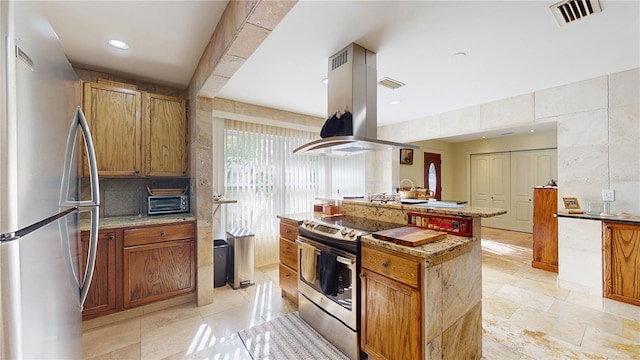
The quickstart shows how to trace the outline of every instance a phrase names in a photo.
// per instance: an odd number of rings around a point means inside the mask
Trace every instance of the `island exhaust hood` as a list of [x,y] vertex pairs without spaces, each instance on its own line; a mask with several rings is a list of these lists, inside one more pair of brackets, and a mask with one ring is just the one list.
[[296,154],[334,156],[347,156],[371,151],[406,148],[419,150],[418,146],[377,139],[377,83],[376,54],[353,42],[328,60],[328,115],[341,114],[347,111],[352,112],[351,121],[345,122],[346,125],[341,135],[322,138],[296,148],[292,153]]

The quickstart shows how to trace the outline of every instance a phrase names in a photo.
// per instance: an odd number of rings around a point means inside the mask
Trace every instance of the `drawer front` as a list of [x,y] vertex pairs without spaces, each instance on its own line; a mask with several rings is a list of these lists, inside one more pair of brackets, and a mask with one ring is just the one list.
[[297,224],[292,224],[281,221],[280,224],[280,236],[286,239],[294,241],[297,239],[299,233]]
[[124,247],[155,243],[174,240],[187,239],[191,239],[195,238],[195,227],[193,222],[185,222],[181,223],[177,223],[145,227],[133,228],[124,230]]
[[293,270],[282,264],[279,264],[279,284],[280,288],[297,299],[298,293],[298,285],[297,287],[298,281],[297,273]]
[[362,249],[362,267],[370,270],[418,289],[421,281],[421,261],[391,253],[387,250],[367,246],[363,244]]
[[292,241],[283,238],[279,238],[279,249],[280,261],[289,267],[296,271],[298,270],[298,247],[296,243]]

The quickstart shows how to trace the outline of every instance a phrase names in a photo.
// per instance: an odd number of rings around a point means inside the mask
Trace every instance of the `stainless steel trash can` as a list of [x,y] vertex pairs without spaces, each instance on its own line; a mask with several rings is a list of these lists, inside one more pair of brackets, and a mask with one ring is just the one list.
[[235,289],[246,287],[255,284],[255,234],[245,228],[235,228],[227,231],[227,240],[230,245],[229,260],[229,268],[227,272],[227,281],[231,287]]

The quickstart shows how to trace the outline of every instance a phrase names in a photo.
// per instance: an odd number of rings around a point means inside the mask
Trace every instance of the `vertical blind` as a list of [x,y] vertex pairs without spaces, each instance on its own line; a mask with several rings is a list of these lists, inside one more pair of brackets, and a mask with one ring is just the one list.
[[237,204],[227,207],[226,228],[245,227],[255,233],[256,241],[255,261],[257,267],[279,262],[278,233],[279,229],[277,216],[282,214],[311,213],[313,203],[317,197],[335,197],[339,189],[342,196],[364,195],[364,154],[343,158],[337,158],[297,155],[292,155],[293,149],[317,138],[316,133],[232,120],[225,120],[224,140],[225,178],[225,197],[238,200]]

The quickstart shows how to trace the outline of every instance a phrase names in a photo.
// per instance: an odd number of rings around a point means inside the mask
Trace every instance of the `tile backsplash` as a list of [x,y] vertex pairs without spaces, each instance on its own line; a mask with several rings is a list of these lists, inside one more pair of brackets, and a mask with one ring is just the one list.
[[[147,198],[148,194],[147,187],[152,188],[184,188],[190,184],[190,178],[142,178],[138,179],[134,178],[99,178],[100,192],[100,217],[131,216],[147,216]],[[90,199],[90,193],[89,178],[82,178],[81,183],[82,199]]]

